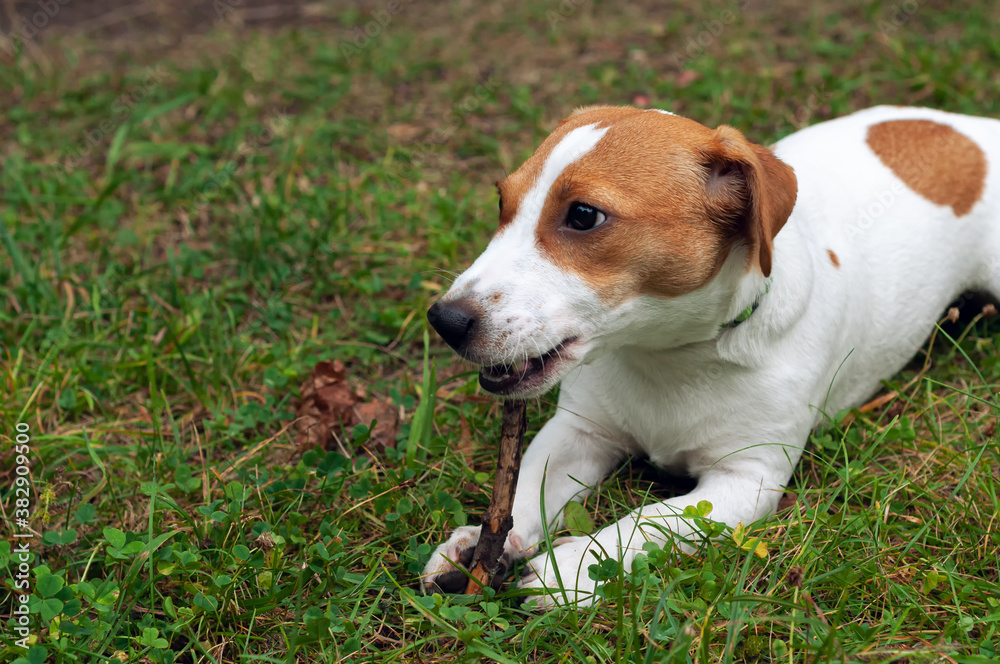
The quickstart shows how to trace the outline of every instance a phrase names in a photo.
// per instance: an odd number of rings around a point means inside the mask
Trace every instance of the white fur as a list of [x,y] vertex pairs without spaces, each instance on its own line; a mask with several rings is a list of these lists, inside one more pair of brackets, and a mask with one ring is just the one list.
[[[484,301],[498,288],[504,295],[498,308],[486,307],[497,344],[480,359],[492,363],[510,356],[535,356],[572,333],[581,339],[572,349],[574,362],[562,379],[558,411],[531,442],[522,461],[507,551],[516,559],[534,554],[544,538],[541,489],[550,532],[558,529],[564,504],[581,498],[629,454],[645,455],[660,466],[688,471],[699,480],[693,493],[643,507],[589,537],[562,539],[551,551],[533,558],[519,587],[547,590],[537,604],[591,603],[595,584],[587,573],[595,552],[620,558],[627,569],[646,539],[662,544],[693,534],[689,523],[675,515],[705,499],[713,504],[712,518],[733,526],[772,514],[812,429],[827,414],[862,403],[915,354],[950,301],[967,289],[1000,293],[1000,122],[924,109],[877,107],[803,130],[777,143],[774,153],[795,169],[799,192],[793,213],[774,241],[772,282],[757,311],[744,324],[718,332],[764,290],[762,275],[745,271],[746,250],[735,251],[718,276],[698,291],[672,299],[640,297],[610,312],[579,278],[546,261],[534,246],[534,217],[527,212],[495,240],[448,294],[471,293]],[[984,194],[968,214],[957,218],[950,207],[933,204],[908,188],[874,154],[865,142],[868,126],[891,119],[927,119],[951,126],[974,141],[990,159]],[[537,196],[569,164],[601,140],[592,125],[572,132],[553,153],[531,195]],[[453,558],[479,536],[476,528],[463,528],[433,554],[423,577],[424,584],[453,567],[441,555]],[[560,569],[564,591],[559,590],[553,563]],[[827,250],[835,251],[841,267],[834,267]]]

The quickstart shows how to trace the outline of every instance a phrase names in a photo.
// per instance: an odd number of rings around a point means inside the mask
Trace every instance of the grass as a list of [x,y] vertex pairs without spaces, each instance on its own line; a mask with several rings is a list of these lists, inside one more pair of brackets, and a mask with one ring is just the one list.
[[[22,662],[367,662],[481,660],[547,662],[988,662],[1000,660],[1000,507],[996,423],[1000,328],[967,314],[885,387],[893,396],[875,409],[837,414],[813,436],[779,515],[722,537],[694,557],[651,549],[628,575],[610,561],[594,567],[608,600],[593,609],[535,614],[523,612],[510,589],[483,598],[420,596],[415,581],[430,552],[451,527],[475,521],[488,502],[499,416],[472,373],[425,329],[424,310],[485,245],[496,220],[493,182],[524,159],[558,119],[578,104],[649,102],[715,125],[728,122],[764,143],[818,121],[877,103],[906,103],[1000,117],[1000,15],[994,2],[816,5],[797,2],[620,6],[581,0],[518,6],[406,3],[368,38],[353,41],[380,8],[343,10],[333,24],[242,31],[224,24],[125,57],[108,41],[65,33],[28,52],[0,55],[0,229],[0,498],[13,532],[17,423],[30,429],[31,648],[16,648],[13,617],[3,630],[0,660]],[[297,446],[293,421],[302,384],[320,360],[342,361],[351,389],[401,415],[383,452],[365,425],[337,427],[328,450]],[[618,471],[570,521],[584,531],[650,498],[678,490],[637,459]],[[13,607],[18,561],[9,542],[0,542],[3,605]],[[529,405],[529,422],[537,428],[555,408],[551,396]]]

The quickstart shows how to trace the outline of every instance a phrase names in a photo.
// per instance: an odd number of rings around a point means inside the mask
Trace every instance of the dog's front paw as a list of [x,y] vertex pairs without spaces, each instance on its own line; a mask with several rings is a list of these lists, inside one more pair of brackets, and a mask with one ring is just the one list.
[[432,554],[421,577],[421,587],[425,593],[441,592],[446,593],[459,593],[464,591],[468,582],[467,569],[471,563],[475,548],[479,540],[481,527],[464,526],[455,529],[447,541],[439,546]]
[[518,589],[534,589],[539,593],[525,598],[525,607],[537,609],[549,609],[563,605],[579,607],[591,606],[597,599],[596,592],[597,582],[589,576],[589,567],[603,558],[616,553],[614,549],[606,550],[599,540],[589,536],[560,538],[554,541],[553,550],[529,560],[518,584]]
[[[469,579],[468,570],[471,565],[475,550],[480,538],[481,526],[463,526],[455,529],[447,541],[433,552],[421,576],[421,587],[425,593],[464,593]],[[525,538],[512,531],[508,536],[492,585],[495,589],[499,589],[512,563],[525,557],[534,551],[535,547],[525,547]]]

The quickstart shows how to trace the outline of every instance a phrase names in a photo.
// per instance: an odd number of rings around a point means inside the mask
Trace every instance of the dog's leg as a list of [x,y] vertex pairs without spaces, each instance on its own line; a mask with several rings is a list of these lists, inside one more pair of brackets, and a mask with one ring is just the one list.
[[[564,505],[571,500],[581,500],[624,456],[624,449],[612,441],[596,425],[561,409],[539,432],[525,452],[520,470],[512,513],[513,525],[506,542],[504,556],[496,581],[500,583],[511,562],[533,554],[543,536],[541,496],[543,482],[545,491],[544,507],[550,530],[555,530],[560,524]],[[421,584],[425,591],[461,592],[466,586],[467,576],[452,563],[468,566],[479,538],[480,526],[456,528],[450,538],[433,552],[421,578]]]
[[[519,584],[520,588],[544,589],[546,593],[530,600],[538,608],[548,608],[563,604],[586,606],[594,603],[596,583],[589,575],[588,567],[598,561],[597,556],[619,558],[626,571],[630,571],[635,555],[642,552],[644,542],[649,541],[662,545],[676,538],[684,549],[691,550],[692,546],[682,543],[697,533],[692,518],[683,516],[684,508],[706,500],[712,504],[711,519],[733,526],[740,522],[748,523],[771,514],[775,511],[783,489],[791,473],[788,463],[782,460],[774,469],[759,465],[747,467],[712,468],[702,475],[695,490],[686,495],[649,505],[602,529],[594,536],[565,538],[549,552],[538,556],[530,561]],[[775,473],[777,466],[784,466],[788,470]]]

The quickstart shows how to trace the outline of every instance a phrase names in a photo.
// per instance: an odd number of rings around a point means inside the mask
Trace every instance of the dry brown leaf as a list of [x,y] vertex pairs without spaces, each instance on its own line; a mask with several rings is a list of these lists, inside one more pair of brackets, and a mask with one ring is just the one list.
[[351,390],[346,381],[346,370],[342,362],[337,360],[333,362],[325,361],[317,363],[311,374],[301,386],[299,399],[296,405],[297,428],[296,443],[301,452],[317,446],[327,449],[334,442],[333,433],[339,430],[351,417],[351,409],[359,400],[357,393]]
[[351,385],[345,365],[339,360],[318,362],[309,377],[301,384],[300,397],[296,405],[296,443],[300,453],[318,446],[328,450],[337,450],[344,454],[354,453],[353,449],[344,448],[346,430],[359,424],[370,425],[373,420],[377,421],[370,437],[369,451],[381,454],[388,447],[394,447],[399,423],[399,412],[389,403],[376,398],[366,401],[366,393],[362,388]]
[[357,404],[353,409],[353,424],[370,425],[373,419],[377,421],[376,425],[370,435],[370,448],[375,452],[381,454],[387,448],[395,448],[398,419],[398,410],[389,403],[376,399],[371,401]]

